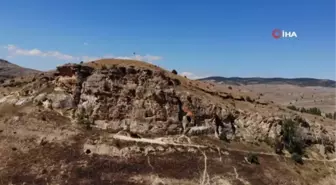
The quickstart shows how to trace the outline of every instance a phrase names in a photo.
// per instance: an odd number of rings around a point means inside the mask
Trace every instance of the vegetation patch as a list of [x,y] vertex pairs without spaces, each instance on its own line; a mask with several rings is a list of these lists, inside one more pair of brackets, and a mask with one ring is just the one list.
[[259,161],[257,154],[253,153],[249,153],[247,157],[247,161],[252,164],[260,164]]
[[91,130],[93,125],[94,125],[94,121],[91,119],[90,118],[88,115],[82,112],[78,114],[77,119],[77,123],[81,125],[86,126],[84,127],[88,130]]
[[[316,107],[310,108],[306,108],[302,107],[300,108],[293,105],[289,105],[291,106],[287,106],[288,109],[301,112],[304,113],[306,113],[320,116],[322,115],[322,111],[318,108]],[[327,117],[327,114],[326,117],[332,118],[336,115],[336,111],[333,116],[332,113],[329,113]]]
[[277,153],[280,153],[283,148],[284,147],[288,152],[292,154],[292,159],[297,162],[300,163],[304,163],[299,161],[303,160],[302,159],[302,157],[305,153],[305,149],[306,145],[304,141],[303,136],[299,129],[298,128],[299,123],[296,122],[290,119],[287,119],[283,121],[283,122],[281,130],[281,135],[277,145],[276,144],[276,149]]

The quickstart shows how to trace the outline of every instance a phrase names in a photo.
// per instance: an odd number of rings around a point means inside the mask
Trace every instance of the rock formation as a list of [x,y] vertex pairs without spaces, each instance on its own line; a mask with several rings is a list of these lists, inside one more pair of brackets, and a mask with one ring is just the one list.
[[[322,151],[321,155],[325,157],[335,152],[335,137],[333,132],[320,123],[294,114],[290,111],[277,109],[273,104],[259,104],[253,101],[248,101],[240,95],[234,95],[224,92],[213,92],[194,84],[189,80],[156,68],[142,68],[134,66],[120,65],[113,65],[102,67],[95,67],[96,63],[90,65],[84,64],[69,64],[58,67],[55,72],[47,73],[35,77],[35,80],[28,81],[21,84],[21,89],[6,95],[0,98],[0,104],[9,104],[17,106],[33,105],[48,111],[53,111],[62,115],[62,119],[68,119],[75,123],[80,123],[92,128],[105,131],[110,134],[115,134],[113,141],[122,138],[133,141],[139,141],[143,138],[183,137],[206,136],[220,142],[257,143],[263,143],[280,148],[283,135],[283,124],[286,119],[295,121],[300,132],[300,138],[305,142],[305,147],[318,148]],[[143,153],[147,154],[156,151],[165,151],[172,153],[179,150],[185,152],[183,144],[174,144],[175,148],[164,149],[160,146],[150,148],[146,146],[144,150],[137,146],[120,148],[118,142],[113,147],[99,139],[91,142],[85,141],[84,148],[86,154],[95,153],[120,156],[134,152],[134,154]],[[152,142],[158,145],[165,145],[165,141],[153,139],[145,142]],[[195,145],[196,148],[208,148],[212,151],[211,146]],[[187,152],[198,152],[195,148],[189,148]],[[44,116],[44,120],[52,119]],[[189,146],[193,146],[188,140]]]

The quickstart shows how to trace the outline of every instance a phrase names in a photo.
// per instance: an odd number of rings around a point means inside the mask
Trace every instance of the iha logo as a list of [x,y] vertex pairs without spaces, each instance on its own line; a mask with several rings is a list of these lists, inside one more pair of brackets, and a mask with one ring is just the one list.
[[276,39],[278,39],[282,37],[285,38],[290,38],[294,37],[297,38],[297,35],[295,31],[291,32],[293,31],[287,31],[278,29],[274,29],[272,32],[272,36]]

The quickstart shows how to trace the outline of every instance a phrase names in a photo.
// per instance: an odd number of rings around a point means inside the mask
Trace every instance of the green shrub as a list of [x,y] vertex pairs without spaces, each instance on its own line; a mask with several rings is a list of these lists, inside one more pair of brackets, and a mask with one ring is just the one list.
[[293,105],[289,105],[288,107],[287,105],[287,108],[295,111],[299,111],[303,113],[307,113],[315,115],[321,116],[322,113],[320,109],[316,107],[305,109],[307,108],[301,107],[303,108],[298,108]]
[[326,116],[328,118],[333,119],[333,114],[331,113],[326,113],[325,117]]
[[253,102],[253,100],[248,96],[246,96],[245,100],[249,102]]
[[307,111],[303,106],[300,110],[300,112],[305,113],[303,112],[307,112]]
[[260,164],[259,161],[258,156],[257,155],[253,153],[249,153],[247,157],[247,161],[252,164]]
[[297,127],[298,124],[292,120],[288,119],[283,121],[282,130],[281,128],[282,136],[282,141],[286,149],[291,153],[296,153],[300,155],[303,155],[304,153],[305,144]]
[[280,136],[275,141],[275,152],[278,154],[283,154],[283,149],[285,149],[290,153],[292,154],[292,159],[296,162],[303,165],[303,161],[302,156],[305,155],[305,149],[306,145],[304,139],[303,139],[300,131],[298,128],[299,123],[295,121],[290,119],[285,119],[287,120],[283,120]]
[[319,108],[315,107],[309,109],[307,109],[306,112],[312,114],[321,116],[321,110]]
[[92,121],[89,117],[89,116],[82,112],[78,114],[77,121],[78,124],[85,126],[85,127],[87,130],[91,130],[92,128],[93,123],[94,125],[94,121]]
[[297,108],[293,105],[289,105],[291,106],[287,106],[287,108],[292,110],[297,111],[299,109]]

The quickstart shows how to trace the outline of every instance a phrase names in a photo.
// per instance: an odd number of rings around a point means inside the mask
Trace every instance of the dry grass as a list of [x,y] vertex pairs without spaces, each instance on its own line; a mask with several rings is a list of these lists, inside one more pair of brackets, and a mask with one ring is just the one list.
[[334,175],[329,175],[331,176],[328,176],[323,179],[316,184],[318,185],[335,185],[336,183],[336,179]]

